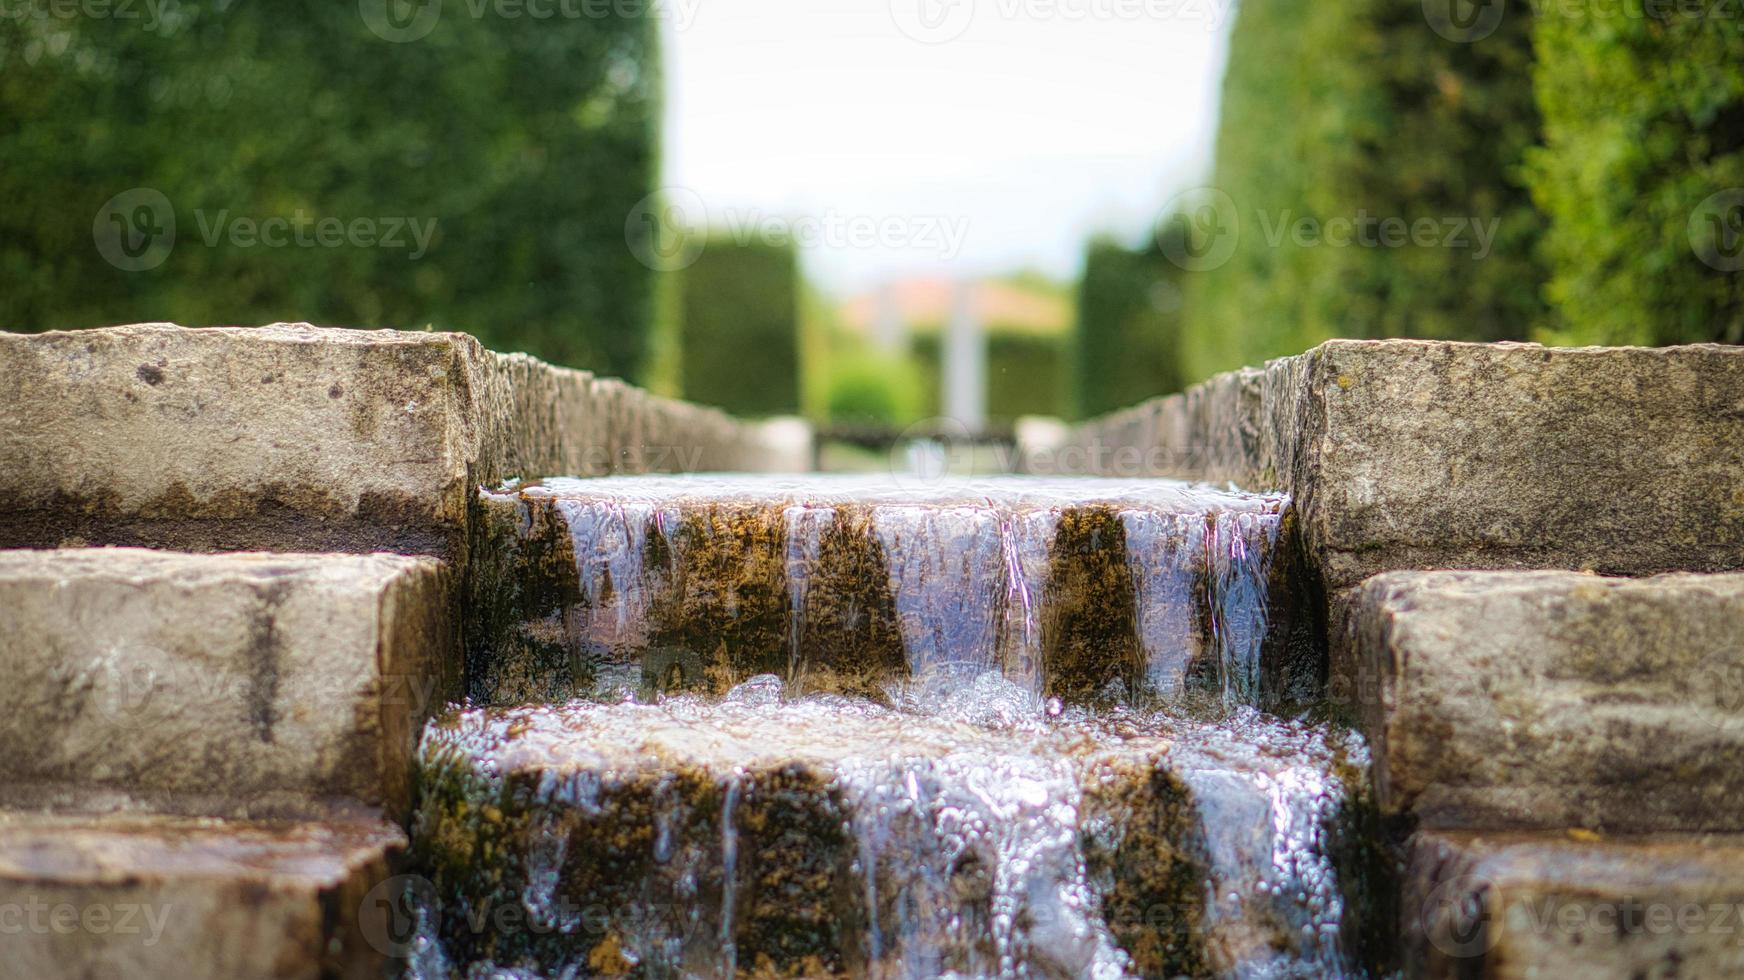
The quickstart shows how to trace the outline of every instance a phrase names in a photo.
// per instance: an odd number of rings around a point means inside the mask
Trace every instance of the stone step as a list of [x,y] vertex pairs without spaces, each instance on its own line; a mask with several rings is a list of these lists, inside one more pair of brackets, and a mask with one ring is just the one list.
[[130,801],[191,813],[256,814],[327,797],[351,798],[403,813],[408,803],[412,752],[424,719],[458,692],[456,629],[449,611],[452,587],[443,561],[394,556],[259,554],[195,555],[128,549],[0,550],[0,661],[7,679],[0,687],[0,806],[107,805]]
[[162,323],[0,337],[0,502],[0,547],[52,547],[67,543],[136,545],[194,551],[243,550],[457,553],[475,486],[512,476],[806,467],[810,448],[791,446],[762,426],[739,423],[720,412],[656,397],[620,382],[486,350],[467,334],[323,329],[304,324],[192,329]]
[[1533,344],[1334,340],[1301,355],[1216,377],[1187,391],[1084,424],[1063,448],[1024,453],[1032,471],[1232,481],[1249,490],[1283,490],[1294,496],[1311,556],[1331,593],[1392,569],[1583,568],[1623,575],[1744,569],[1744,346],[1700,345],[1663,348],[1547,348]]
[[403,849],[405,838],[398,826],[360,815],[301,822],[258,822],[115,814],[98,817],[0,812],[0,978],[23,980],[172,977],[182,980],[331,980],[380,980],[403,947],[396,945],[395,909],[383,897],[393,890],[388,860]]
[[1333,697],[1358,717],[1372,747],[1378,804],[1388,813],[1410,813],[1425,827],[1555,829],[1574,827],[1605,831],[1744,831],[1744,644],[1744,574],[1672,575],[1630,580],[1562,572],[1397,572],[1373,578],[1347,596],[1333,652]]
[[1548,977],[1735,977],[1744,975],[1744,836],[1664,835],[1618,838],[1552,833],[1499,833],[1432,832],[1420,834],[1412,845],[1401,905],[1406,976],[1455,980],[1524,980]]
[[899,684],[960,683],[978,673],[995,673],[1071,703],[1115,702],[1205,694],[1244,703],[1300,703],[1318,696],[1324,669],[1314,617],[1307,614],[1285,499],[1160,481],[994,479],[905,486],[888,477],[754,478],[690,476],[539,481],[483,495],[470,586],[467,689],[479,704],[551,702],[615,685],[645,694],[678,689],[723,691],[753,675],[775,672],[799,687],[885,697]]
[[1037,707],[996,681],[978,684],[928,718],[834,696],[783,701],[778,680],[749,682],[718,704],[683,696],[660,703],[469,710],[432,723],[421,748],[423,794],[412,840],[448,964],[614,976],[635,961],[654,973],[760,976],[1114,975],[1121,964],[1138,976],[1211,975],[1337,976],[1350,963],[1365,882],[1352,869],[1360,804],[1337,775],[1361,763],[1360,751],[1317,729],[1245,715],[1227,725],[1162,719],[1012,721]]

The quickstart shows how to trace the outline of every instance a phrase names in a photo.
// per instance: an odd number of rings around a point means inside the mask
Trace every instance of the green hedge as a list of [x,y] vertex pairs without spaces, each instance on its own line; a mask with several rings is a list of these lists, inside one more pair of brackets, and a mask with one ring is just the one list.
[[1182,312],[1181,278],[1187,273],[1167,260],[1160,248],[1133,250],[1101,237],[1089,244],[1078,292],[1072,363],[1074,404],[1079,417],[1098,415],[1181,389],[1183,383],[1179,352]]
[[837,358],[829,375],[826,399],[827,418],[831,423],[901,425],[918,417],[920,397],[915,376],[915,367],[909,360],[883,357],[867,351]]
[[[277,0],[269,3],[170,3],[164,23],[138,18],[0,17],[0,110],[10,129],[0,148],[0,327],[16,330],[67,328],[156,319],[205,324],[305,319],[328,324],[469,329],[490,344],[634,378],[643,367],[653,274],[626,246],[626,219],[655,183],[660,113],[657,26],[653,19],[472,17],[451,3],[426,37],[398,44],[372,33],[356,3]],[[93,237],[111,198],[137,187],[161,192],[176,220],[173,248],[151,269],[127,271],[104,259]],[[234,220],[296,219],[301,214],[305,244],[270,247],[231,237]],[[375,220],[373,239],[397,236],[403,247],[322,244],[316,219]],[[415,219],[427,235],[425,253],[413,258],[417,245],[401,219]],[[121,200],[123,229],[140,214],[138,194]],[[168,230],[148,200],[140,228]],[[133,244],[168,240],[130,233]]]
[[794,248],[757,242],[741,243],[721,235],[706,241],[695,261],[680,273],[682,296],[679,315],[682,390],[684,397],[748,416],[796,413],[799,409],[799,287],[797,258]]
[[1549,289],[1560,315],[1554,339],[1565,343],[1652,344],[1704,341],[1744,343],[1744,10],[1717,0],[1627,0],[1621,15],[1606,17],[1570,15],[1542,18],[1535,33],[1539,61],[1534,74],[1545,127],[1545,146],[1531,153],[1529,173],[1535,199],[1552,220],[1546,246],[1553,274]]
[[[1542,221],[1518,175],[1523,155],[1540,130],[1530,85],[1532,20],[1528,4],[1511,3],[1493,33],[1469,44],[1431,30],[1421,0],[1270,0],[1239,5],[1225,82],[1212,185],[1228,195],[1221,210],[1201,211],[1199,199],[1187,202],[1187,214],[1218,217],[1216,222],[1199,221],[1195,243],[1208,249],[1236,226],[1234,254],[1187,275],[1187,317],[1181,348],[1189,380],[1298,351],[1330,337],[1412,336],[1485,340],[1524,337],[1543,317],[1543,271],[1535,255]],[[1305,217],[1339,238],[1385,242],[1384,221],[1473,220],[1497,230],[1485,258],[1468,224],[1467,247],[1445,247],[1447,226],[1433,244],[1396,247],[1297,243],[1288,228]],[[1341,219],[1355,226],[1345,235],[1329,223]]]
[[[986,411],[989,424],[1008,425],[1024,415],[1064,417],[1068,410],[1065,339],[989,324],[984,332],[987,346],[986,383]],[[919,380],[923,415],[934,416],[942,412],[942,333],[928,332],[911,336],[910,347]]]

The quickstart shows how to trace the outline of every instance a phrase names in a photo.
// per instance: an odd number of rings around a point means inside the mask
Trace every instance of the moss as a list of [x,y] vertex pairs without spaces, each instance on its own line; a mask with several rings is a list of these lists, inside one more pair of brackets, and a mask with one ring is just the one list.
[[673,531],[672,579],[651,602],[652,646],[688,650],[700,655],[710,686],[719,691],[751,676],[768,673],[786,675],[788,664],[788,623],[790,607],[786,570],[786,540],[782,507],[756,504],[713,503],[685,510]]
[[887,558],[872,525],[870,508],[840,506],[820,535],[815,564],[806,570],[806,605],[797,627],[799,676],[795,678],[801,690],[824,690],[880,697],[887,681],[908,676],[909,670]]
[[481,496],[473,505],[473,529],[465,585],[464,635],[467,695],[480,704],[503,704],[567,698],[592,680],[591,664],[575,655],[573,616],[581,594],[571,536],[551,500],[516,496]]
[[[581,965],[592,975],[649,975],[664,952],[710,973],[725,959],[725,935],[735,944],[738,975],[809,977],[842,975],[864,925],[841,798],[826,774],[800,764],[756,770],[725,778],[678,759],[653,760],[636,771],[605,774],[582,789],[567,788],[565,775],[537,769],[513,772],[501,781],[486,778],[465,751],[451,745],[427,759],[413,835],[416,871],[431,880],[441,901],[440,939],[452,961],[535,965],[554,973]],[[556,911],[555,923],[542,925],[523,916],[529,895],[543,887]],[[561,866],[548,864],[561,852]]]
[[861,888],[851,867],[856,852],[845,830],[847,814],[827,774],[811,766],[791,765],[745,775],[733,812],[738,833],[734,880],[733,931],[741,972],[747,963],[760,975],[795,976],[834,976],[846,972],[846,952],[855,947],[865,925]]
[[1300,532],[1300,519],[1293,508],[1285,510],[1266,562],[1266,633],[1261,650],[1258,705],[1274,713],[1292,715],[1316,705],[1323,699],[1329,675],[1326,600]]
[[1134,584],[1127,558],[1124,526],[1116,509],[1104,505],[1068,510],[1061,515],[1050,551],[1051,567],[1042,605],[1042,653],[1046,694],[1075,702],[1100,702],[1117,688],[1119,700],[1138,694],[1145,662],[1137,631]]
[[1190,790],[1168,770],[1137,763],[1120,762],[1093,766],[1085,781],[1081,835],[1088,876],[1102,894],[1102,914],[1116,940],[1132,959],[1134,969],[1143,977],[1207,976],[1208,971],[1202,926],[1206,861]]

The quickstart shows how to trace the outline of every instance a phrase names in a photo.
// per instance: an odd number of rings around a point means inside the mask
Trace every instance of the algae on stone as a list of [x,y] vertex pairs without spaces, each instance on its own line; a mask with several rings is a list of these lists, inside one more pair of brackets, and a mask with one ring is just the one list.
[[1102,914],[1139,975],[1147,977],[1204,976],[1208,972],[1202,932],[1205,868],[1204,844],[1188,787],[1166,769],[1105,761],[1086,773],[1081,833],[1088,875],[1100,885]]
[[1068,509],[1060,515],[1050,551],[1051,569],[1042,604],[1042,654],[1046,694],[1077,703],[1104,701],[1124,702],[1137,695],[1143,680],[1144,655],[1139,642],[1135,605],[1136,593],[1125,549],[1125,529],[1117,511],[1107,505]]
[[[796,567],[789,567],[789,586],[797,592],[790,613],[794,618],[793,632],[797,643],[791,680],[802,690],[832,691],[881,697],[887,683],[907,678],[910,671],[892,587],[888,560],[875,530],[870,508],[842,505],[795,513],[789,525],[789,553]],[[802,540],[791,540],[797,528]]]

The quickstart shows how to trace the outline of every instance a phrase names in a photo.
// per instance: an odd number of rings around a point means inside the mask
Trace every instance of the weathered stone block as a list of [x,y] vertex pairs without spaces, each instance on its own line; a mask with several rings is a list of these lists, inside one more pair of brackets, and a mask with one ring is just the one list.
[[1379,804],[1390,812],[1410,812],[1428,827],[1545,828],[1581,827],[1608,830],[1744,830],[1744,767],[1744,575],[1671,575],[1635,580],[1556,572],[1399,572],[1371,578],[1343,601],[1343,631],[1333,642],[1334,698],[1355,709],[1371,742]]
[[390,905],[369,900],[371,891],[389,878],[388,858],[404,846],[404,834],[393,824],[356,817],[323,822],[233,822],[153,816],[70,817],[0,813],[0,977],[39,980],[105,977],[175,977],[184,980],[329,980],[373,980],[387,975],[395,950]]
[[[1744,569],[1744,348],[1704,345],[1664,348],[1546,348],[1537,345],[1338,340],[1255,369],[1216,377],[1186,392],[1084,425],[1069,448],[1091,472],[1125,475],[1136,457],[1147,473],[1291,492],[1308,542],[1330,590],[1347,587],[1383,570],[1411,568],[1570,568],[1624,574]],[[1135,432],[1149,432],[1153,443],[1131,446]]]
[[43,548],[65,543],[132,544],[188,550],[291,550],[447,552],[461,541],[473,489],[505,478],[717,467],[757,471],[775,461],[762,430],[715,411],[650,396],[634,388],[518,355],[492,354],[467,334],[323,329],[304,324],[201,329],[147,324],[86,331],[0,335],[0,385],[11,394],[0,406],[0,544]]
[[8,718],[0,743],[0,801],[18,804],[116,796],[194,812],[263,812],[313,797],[347,797],[400,810],[408,805],[411,755],[424,719],[458,692],[447,568],[440,561],[392,556],[190,555],[124,549],[0,552],[0,658],[8,682],[0,686],[0,714]]
[[1577,840],[1556,833],[1508,834],[1424,833],[1414,840],[1403,890],[1402,925],[1407,977],[1501,980],[1556,977],[1730,977],[1744,975],[1744,838],[1688,836]]

